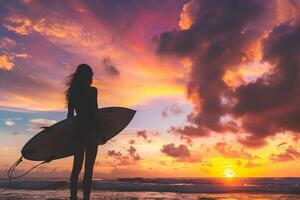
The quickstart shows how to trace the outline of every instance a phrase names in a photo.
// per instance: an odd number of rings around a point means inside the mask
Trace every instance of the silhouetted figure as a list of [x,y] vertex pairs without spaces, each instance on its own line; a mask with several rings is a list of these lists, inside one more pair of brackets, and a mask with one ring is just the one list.
[[74,116],[74,109],[78,117],[78,127],[75,128],[76,131],[74,140],[79,143],[79,147],[74,156],[73,168],[70,179],[70,190],[71,194],[70,199],[73,200],[77,200],[77,196],[78,180],[80,172],[81,171],[84,158],[85,156],[85,168],[83,182],[83,196],[84,200],[88,200],[90,197],[91,185],[92,183],[93,169],[98,148],[98,143],[97,145],[98,138],[95,130],[99,127],[96,122],[96,115],[98,110],[97,97],[97,90],[95,87],[91,87],[93,74],[91,67],[86,64],[80,64],[77,68],[75,72],[69,76],[66,83],[67,87],[66,94],[66,98],[68,106],[68,118]]

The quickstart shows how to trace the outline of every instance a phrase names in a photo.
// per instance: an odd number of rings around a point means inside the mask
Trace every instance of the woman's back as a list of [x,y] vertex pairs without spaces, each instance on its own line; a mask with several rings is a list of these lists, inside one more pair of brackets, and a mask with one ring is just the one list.
[[95,129],[97,126],[97,113],[98,109],[97,98],[97,89],[94,87],[86,87],[74,92],[70,97],[70,102],[75,110],[79,120],[80,129],[82,128],[86,130],[86,131]]
[[70,100],[72,101],[70,102],[73,106],[78,116],[86,118],[92,117],[97,111],[98,107],[97,102],[97,89],[94,87],[85,87],[87,88],[83,88],[75,92],[74,93]]

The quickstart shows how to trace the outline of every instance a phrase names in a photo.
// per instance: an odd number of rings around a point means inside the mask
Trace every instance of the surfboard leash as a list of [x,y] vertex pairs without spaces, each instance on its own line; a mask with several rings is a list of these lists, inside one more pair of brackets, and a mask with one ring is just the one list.
[[7,173],[8,180],[8,184],[4,190],[0,191],[0,193],[2,193],[6,191],[10,188],[11,184],[11,182],[13,179],[17,179],[22,177],[26,175],[34,169],[43,164],[51,162],[53,160],[46,160],[42,162],[41,162],[34,166],[24,173],[20,175],[16,176],[13,176],[13,173],[16,168],[23,160],[23,156],[21,156],[9,169]]

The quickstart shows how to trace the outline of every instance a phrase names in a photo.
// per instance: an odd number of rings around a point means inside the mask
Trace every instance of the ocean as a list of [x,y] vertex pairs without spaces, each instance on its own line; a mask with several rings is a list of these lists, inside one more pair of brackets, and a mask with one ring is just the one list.
[[[177,199],[192,200],[264,200],[300,200],[300,178],[122,178],[118,179],[98,179],[93,181],[92,192],[91,199],[105,199],[116,200],[121,199],[132,200],[139,199],[156,200],[160,199],[165,200]],[[19,200],[36,200],[40,199],[55,200],[62,200],[69,199],[69,183],[67,179],[21,179],[17,180],[13,180],[8,190],[0,194],[0,200],[4,199]],[[4,189],[8,183],[6,179],[0,181],[0,190]],[[82,191],[79,190],[78,198],[82,196]]]

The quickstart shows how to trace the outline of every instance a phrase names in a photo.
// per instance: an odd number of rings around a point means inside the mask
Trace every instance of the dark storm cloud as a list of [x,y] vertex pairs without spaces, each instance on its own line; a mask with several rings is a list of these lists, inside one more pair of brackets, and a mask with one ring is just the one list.
[[188,121],[194,125],[177,128],[173,127],[173,131],[177,132],[183,135],[194,137],[195,136],[207,136],[211,131],[220,132],[226,130],[235,131],[234,127],[226,125],[220,123],[221,117],[228,112],[228,106],[222,104],[222,97],[228,97],[230,92],[227,86],[222,79],[226,69],[241,62],[242,57],[245,53],[244,50],[252,39],[259,35],[250,31],[242,33],[251,20],[256,19],[263,10],[263,7],[255,1],[237,1],[233,0],[227,1],[207,1],[193,1],[192,3],[197,5],[199,9],[195,17],[195,20],[190,28],[186,30],[167,32],[163,33],[158,39],[158,44],[157,53],[160,55],[175,55],[181,57],[190,57],[193,62],[190,79],[187,85],[187,91],[189,96],[196,96],[201,102],[201,112],[188,115]]
[[[239,142],[248,147],[261,147],[265,145],[267,137],[283,131],[300,132],[300,87],[299,68],[300,26],[296,24],[283,24],[275,27],[265,40],[261,41],[263,48],[262,52],[263,56],[262,61],[269,63],[275,67],[271,73],[262,75],[254,82],[239,86],[236,90],[230,90],[223,80],[224,72],[228,70],[234,70],[233,67],[243,63],[246,56],[246,48],[262,34],[263,27],[255,29],[248,28],[262,19],[266,2],[258,1],[242,1],[238,0],[220,1],[192,1],[199,9],[190,28],[185,30],[166,32],[155,38],[158,42],[157,53],[161,56],[175,55],[181,57],[190,57],[193,62],[189,81],[187,85],[188,96],[198,99],[200,109],[186,116],[190,124],[183,127],[171,127],[172,131],[188,137],[196,137],[207,136],[212,132],[222,133],[226,131],[246,133],[246,137],[239,136]],[[227,115],[231,116],[233,120],[229,123],[222,122],[222,117]],[[224,99],[228,102],[224,104]],[[240,120],[237,124],[235,120]]]
[[274,64],[274,69],[272,74],[259,79],[255,82],[239,87],[234,95],[237,100],[237,103],[233,109],[233,113],[237,116],[243,118],[243,128],[252,134],[241,142],[247,145],[247,141],[251,141],[254,143],[257,141],[261,141],[268,136],[278,132],[287,130],[295,132],[300,132],[300,126],[299,122],[300,116],[300,75],[299,77],[300,62],[299,58],[300,54],[300,25],[293,25],[283,24],[273,29],[268,38],[264,41],[263,58],[264,60]]

